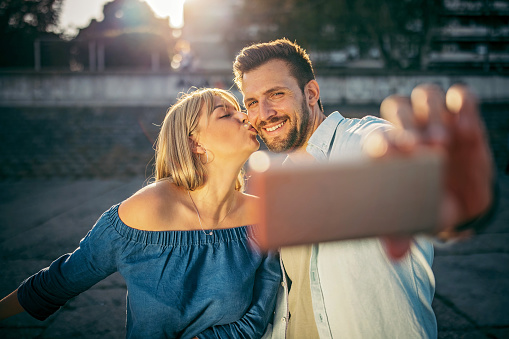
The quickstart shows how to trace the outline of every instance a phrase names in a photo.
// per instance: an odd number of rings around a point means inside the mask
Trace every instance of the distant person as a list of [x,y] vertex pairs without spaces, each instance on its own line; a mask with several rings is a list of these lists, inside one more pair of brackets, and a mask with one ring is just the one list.
[[256,222],[246,212],[257,198],[243,193],[244,176],[241,169],[250,155],[259,148],[255,130],[249,125],[236,100],[230,93],[219,89],[206,89],[195,91],[182,97],[167,113],[157,140],[155,182],[105,212],[73,253],[63,255],[46,268],[22,282],[19,288],[0,301],[0,320],[23,311],[40,320],[44,320],[72,298],[116,271],[120,272],[127,284],[127,338],[214,338],[218,337],[239,338],[261,338],[273,314],[277,289],[281,279],[278,258],[273,254],[264,255],[252,249],[252,227]]
[[[307,157],[323,163],[362,153],[365,139],[374,133],[383,132],[392,152],[410,152],[418,146],[434,147],[445,154],[446,165],[443,200],[441,204],[441,225],[437,228],[445,239],[472,232],[480,223],[470,222],[486,214],[493,202],[492,194],[493,172],[491,156],[478,113],[477,103],[465,88],[453,87],[446,96],[435,87],[427,86],[415,88],[411,101],[395,97],[385,100],[381,108],[393,116],[394,127],[382,119],[369,116],[362,119],[347,119],[337,112],[325,116],[320,99],[320,91],[308,54],[299,46],[284,38],[273,42],[250,45],[238,53],[233,67],[236,84],[242,93],[249,120],[270,151],[288,153],[288,162],[296,162]],[[437,338],[437,323],[431,306],[436,282],[432,271],[433,247],[430,241],[423,237],[410,238],[371,238],[296,246],[281,249],[283,280],[278,296],[272,337],[280,338]],[[406,132],[394,139],[390,129]]]

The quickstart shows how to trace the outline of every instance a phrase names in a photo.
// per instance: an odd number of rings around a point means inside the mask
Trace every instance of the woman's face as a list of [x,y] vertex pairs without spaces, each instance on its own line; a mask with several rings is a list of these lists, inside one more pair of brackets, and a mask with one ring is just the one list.
[[257,132],[248,122],[246,114],[238,111],[229,101],[218,96],[215,96],[211,115],[207,114],[206,107],[202,108],[201,116],[198,125],[197,137],[196,141],[210,152],[214,159],[224,159],[231,160],[239,158],[244,162],[255,151],[259,148],[259,143],[256,138]]

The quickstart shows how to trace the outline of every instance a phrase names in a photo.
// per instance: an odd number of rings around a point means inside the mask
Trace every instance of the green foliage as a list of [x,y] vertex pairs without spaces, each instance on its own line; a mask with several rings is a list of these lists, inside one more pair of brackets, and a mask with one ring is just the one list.
[[37,38],[46,37],[58,38],[57,34],[50,32],[57,26],[62,7],[63,0],[0,0],[0,43],[2,47],[2,53],[0,53],[0,67],[33,67],[34,42]]
[[0,34],[3,35],[21,31],[25,34],[31,34],[47,32],[51,29],[56,27],[58,23],[58,19],[61,12],[63,0],[0,0]]

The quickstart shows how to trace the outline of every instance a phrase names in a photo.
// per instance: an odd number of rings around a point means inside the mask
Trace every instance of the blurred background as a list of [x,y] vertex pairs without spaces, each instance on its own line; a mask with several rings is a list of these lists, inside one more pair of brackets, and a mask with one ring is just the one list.
[[[495,221],[485,234],[465,243],[437,250],[434,268],[437,280],[437,292],[433,306],[438,318],[440,338],[509,338],[509,234],[509,63],[509,0],[256,0],[0,0],[0,261],[0,291],[2,297],[17,287],[20,281],[65,252],[72,251],[102,211],[142,187],[153,172],[153,144],[166,111],[180,94],[194,87],[217,87],[230,90],[241,100],[241,96],[233,83],[232,63],[238,51],[251,43],[286,37],[305,47],[313,61],[326,114],[336,110],[348,117],[378,115],[379,104],[386,96],[396,93],[407,95],[421,82],[435,83],[446,89],[456,82],[468,85],[478,96],[500,179],[501,205]],[[119,338],[125,335],[125,285],[120,277],[114,276],[73,301],[53,317],[41,323],[23,314],[0,324],[0,338]]]
[[[147,174],[152,144],[165,112],[179,94],[195,87],[213,86],[232,90],[241,99],[233,84],[232,63],[238,50],[251,43],[285,37],[298,42],[311,54],[327,115],[336,109],[348,116],[377,115],[380,102],[388,95],[396,93],[407,95],[415,85],[424,82],[433,82],[445,88],[458,81],[468,85],[479,95],[498,167],[505,169],[509,158],[509,114],[506,107],[509,97],[509,1],[495,0],[462,1],[458,0],[401,0],[317,1],[291,0],[280,1],[214,0],[90,0],[1,0],[0,6],[0,123],[2,130],[0,137],[0,179],[41,176],[67,175],[75,177]],[[69,162],[60,166],[62,158]]]

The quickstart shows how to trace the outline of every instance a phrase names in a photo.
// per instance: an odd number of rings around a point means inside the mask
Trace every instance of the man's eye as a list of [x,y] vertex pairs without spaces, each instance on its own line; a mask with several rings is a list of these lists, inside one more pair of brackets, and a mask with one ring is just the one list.
[[277,93],[273,93],[272,96],[273,97],[279,97],[285,94],[282,92],[275,92]]
[[249,108],[253,106],[253,105],[257,103],[257,101],[252,101],[247,104],[247,108]]

